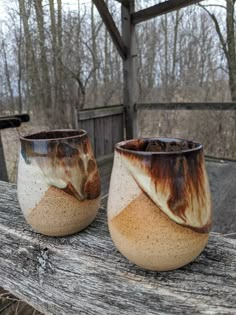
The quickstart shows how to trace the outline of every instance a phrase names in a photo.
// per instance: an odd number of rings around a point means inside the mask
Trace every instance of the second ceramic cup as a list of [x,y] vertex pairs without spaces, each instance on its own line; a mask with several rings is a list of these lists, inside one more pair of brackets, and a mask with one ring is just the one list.
[[108,203],[108,223],[111,236],[115,245],[122,254],[135,264],[146,269],[161,271],[176,269],[194,260],[201,252],[207,244],[211,223],[211,201],[208,180],[205,165],[202,144],[186,140],[163,138],[153,138],[151,139],[135,139],[122,142],[116,145],[113,169],[111,178]]
[[94,219],[98,211],[100,203],[100,180],[97,166],[86,130],[56,130],[54,131],[42,132],[19,138],[21,142],[21,147],[19,159],[17,189],[19,202],[22,210],[27,222],[31,225],[33,229],[43,234],[53,236],[60,236],[72,234],[78,232],[88,226]]

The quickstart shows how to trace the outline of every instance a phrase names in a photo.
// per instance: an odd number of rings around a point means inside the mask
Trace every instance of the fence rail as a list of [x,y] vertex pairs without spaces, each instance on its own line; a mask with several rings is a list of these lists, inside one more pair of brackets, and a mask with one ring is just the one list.
[[136,107],[138,111],[140,109],[159,110],[221,110],[225,111],[226,110],[236,110],[236,103],[232,103],[228,102],[230,103],[138,103]]

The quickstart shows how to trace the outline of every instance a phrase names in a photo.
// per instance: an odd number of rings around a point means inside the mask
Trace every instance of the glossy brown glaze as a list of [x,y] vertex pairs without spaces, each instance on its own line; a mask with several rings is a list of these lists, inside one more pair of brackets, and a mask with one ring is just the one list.
[[21,138],[21,153],[26,163],[27,164],[31,164],[33,160],[36,162],[42,171],[49,185],[57,187],[80,200],[91,199],[96,199],[100,194],[100,180],[98,171],[89,140],[86,131],[72,131],[64,130],[60,131],[43,132]]
[[69,235],[81,231],[93,221],[97,214],[100,203],[100,179],[96,163],[86,131],[82,130],[54,130],[56,131],[42,132],[24,137],[21,137],[21,153],[19,159],[17,190],[20,205],[26,220],[34,230],[43,234],[54,236],[58,236]]
[[159,139],[136,139],[121,143],[116,146],[116,152],[122,156],[123,160],[134,179],[142,190],[155,202],[158,207],[177,223],[191,228],[202,233],[207,233],[211,227],[211,204],[209,188],[205,166],[202,146],[191,141],[181,140],[169,140],[167,141]]

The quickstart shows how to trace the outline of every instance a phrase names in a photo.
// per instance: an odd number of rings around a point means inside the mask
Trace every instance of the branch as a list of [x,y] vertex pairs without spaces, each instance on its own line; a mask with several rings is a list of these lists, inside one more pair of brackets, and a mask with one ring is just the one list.
[[229,54],[227,49],[227,45],[222,33],[220,29],[219,23],[218,22],[216,16],[207,9],[206,8],[206,7],[200,4],[199,5],[200,7],[206,11],[209,16],[210,16],[213,21],[215,25],[216,31],[218,35],[220,42],[222,46],[222,48],[227,59],[228,62],[229,60]]
[[[214,4],[210,4],[208,5],[204,5],[205,9],[207,7],[217,7],[222,8],[226,10],[227,8],[223,5]],[[203,6],[201,5],[199,4],[199,6]]]

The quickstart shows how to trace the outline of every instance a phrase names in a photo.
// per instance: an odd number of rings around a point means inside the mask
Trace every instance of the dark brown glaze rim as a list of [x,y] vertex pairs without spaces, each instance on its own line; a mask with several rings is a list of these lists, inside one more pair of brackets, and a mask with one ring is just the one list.
[[[38,133],[29,134],[24,136],[20,136],[20,140],[22,141],[33,142],[45,142],[63,140],[68,140],[73,139],[80,138],[80,139],[86,136],[87,136],[87,131],[83,129],[57,129],[53,130],[47,131],[36,132]],[[58,134],[58,137],[50,137],[50,134]],[[68,135],[64,136],[62,135],[63,133],[67,133]],[[73,135],[69,135],[70,133]]]
[[[127,153],[140,156],[168,156],[168,155],[172,156],[184,154],[186,153],[197,152],[201,151],[203,149],[203,145],[197,142],[190,140],[181,138],[165,137],[148,137],[144,138],[136,138],[128,140],[125,140],[120,142],[115,145],[115,149],[119,152],[123,153]],[[133,142],[139,142],[143,141],[155,141],[157,140],[165,142],[165,140],[172,141],[185,141],[185,142],[193,144],[197,146],[193,148],[176,151],[166,151],[156,152],[137,150],[127,149],[122,147],[122,145],[126,145]]]

